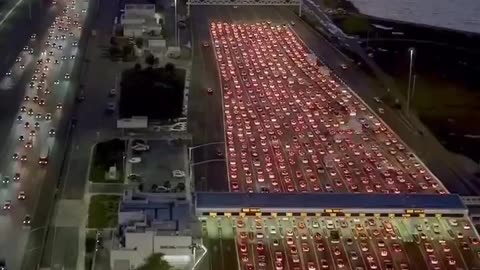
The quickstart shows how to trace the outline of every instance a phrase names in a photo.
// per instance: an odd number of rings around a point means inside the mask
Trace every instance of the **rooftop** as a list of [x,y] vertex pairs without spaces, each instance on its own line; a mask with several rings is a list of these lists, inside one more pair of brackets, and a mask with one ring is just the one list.
[[244,207],[267,208],[299,208],[306,209],[310,208],[345,209],[368,209],[410,209],[414,208],[427,209],[453,209],[464,210],[465,208],[459,196],[451,194],[445,195],[417,194],[358,194],[336,193],[301,193],[297,194],[275,193],[197,193],[196,198],[197,208],[231,208]]

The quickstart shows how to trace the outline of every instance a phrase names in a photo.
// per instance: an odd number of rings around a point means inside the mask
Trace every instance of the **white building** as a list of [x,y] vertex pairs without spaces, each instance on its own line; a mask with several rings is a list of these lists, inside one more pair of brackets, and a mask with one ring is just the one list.
[[123,27],[124,36],[131,37],[139,37],[148,34],[155,36],[156,35],[160,35],[162,28],[161,24],[159,22],[158,14],[155,13],[155,4],[125,4],[124,13],[119,20]]
[[157,231],[150,228],[146,228],[140,225],[134,225],[125,229],[125,246],[120,245],[118,242],[113,244],[110,254],[110,264],[112,270],[134,269],[143,264],[146,258],[155,253],[163,253],[165,259],[173,266],[180,269],[184,269],[191,264],[193,259],[191,246],[193,237],[185,235],[178,235],[174,232]]

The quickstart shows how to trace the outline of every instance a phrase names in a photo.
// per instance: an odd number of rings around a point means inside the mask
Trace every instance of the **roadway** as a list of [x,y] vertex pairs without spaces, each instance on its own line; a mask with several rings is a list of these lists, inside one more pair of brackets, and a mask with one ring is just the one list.
[[[200,120],[197,127],[200,131],[194,132],[197,142],[193,144],[199,144],[203,142],[222,141],[221,135],[216,132],[221,129],[222,131],[223,127],[219,125],[217,119],[219,107],[221,108],[221,92],[215,70],[213,69],[211,64],[207,64],[211,61],[215,62],[212,49],[202,46],[202,42],[206,41],[211,43],[208,30],[204,29],[206,27],[199,27],[194,30],[194,57],[199,60],[194,60],[194,69],[199,73],[193,72],[194,76],[192,81],[193,89],[200,89],[194,92],[196,96],[190,98],[201,104],[212,104],[212,106],[207,106],[208,109],[203,108],[203,110],[195,110],[195,105],[190,107],[190,112],[195,111],[195,114]],[[294,14],[289,10],[285,8],[265,7],[238,7],[239,12],[235,12],[233,8],[229,7],[224,7],[214,10],[207,7],[195,7],[192,11],[192,21],[193,25],[205,25],[208,21],[221,20],[229,22],[233,21],[244,22],[257,22],[266,19],[272,20],[272,24],[295,21],[296,23],[293,29],[307,45],[313,45],[314,52],[322,51],[321,58],[326,54],[326,50],[332,51],[332,48],[318,48],[318,36],[297,20]],[[197,181],[202,177],[209,179],[214,179],[209,174],[214,174],[215,178],[220,179],[222,171],[225,171],[225,164],[217,162],[201,166],[197,166],[195,173]],[[195,163],[198,160],[204,160],[206,157],[210,158],[212,151],[207,148],[201,150],[201,148],[194,152]],[[388,147],[379,147],[383,148],[383,156],[386,156],[392,165],[398,169],[398,162],[388,157],[390,151]],[[240,180],[240,190],[246,190],[257,191],[263,187],[256,184],[256,187],[244,187]],[[398,189],[394,186],[390,192],[394,192],[410,190],[414,190],[412,183],[406,188],[402,189]],[[213,190],[227,189],[219,181],[209,186],[214,186]],[[292,187],[284,186],[283,190],[291,189],[289,191],[300,190],[305,189],[305,185],[302,182],[302,187],[294,186],[293,190]],[[213,86],[214,91],[212,95],[207,95],[205,88]],[[390,130],[387,135],[393,135],[394,144],[401,142]],[[202,85],[197,85],[196,82],[195,73],[200,78],[202,78]],[[312,190],[314,189],[318,191],[327,188],[325,186],[321,187],[314,187],[306,188]],[[337,61],[334,66],[339,67],[342,62],[337,59],[332,60]],[[329,184],[328,189],[336,189],[334,184]],[[382,191],[383,187],[372,188],[370,189],[376,189],[376,191]],[[337,78],[333,78],[340,84],[343,84],[341,80]],[[375,116],[369,115],[374,121],[377,120]],[[334,56],[338,58],[338,52],[334,52]],[[421,167],[420,163],[416,161],[416,166]],[[205,63],[203,68],[198,66],[202,64],[200,63]],[[378,185],[378,183],[374,184],[372,182],[371,186]],[[238,153],[240,149],[237,148],[235,152]],[[434,187],[438,186],[438,182],[434,184]],[[425,190],[430,188],[421,187]],[[205,74],[207,69],[209,74]],[[257,138],[257,143],[261,140]],[[412,177],[417,177],[414,173]],[[205,135],[200,134],[204,131]],[[241,76],[236,73],[237,77]],[[204,20],[203,22],[196,20]],[[332,59],[332,55],[328,59]],[[351,99],[355,100],[355,96]],[[227,98],[224,102],[228,102]],[[312,141],[309,145],[313,145]],[[234,186],[238,186],[235,182]],[[356,185],[356,187],[364,185]],[[403,167],[408,168],[408,165]],[[278,180],[277,176],[274,177]],[[247,82],[251,84],[251,81]],[[394,157],[396,160],[398,157]]]
[[[95,0],[91,4],[89,10],[88,32],[95,30],[96,36],[89,36],[86,40],[84,62],[79,78],[81,91],[85,95],[85,100],[77,105],[74,115],[77,120],[77,126],[72,132],[69,152],[66,157],[66,165],[62,177],[62,182],[59,188],[58,200],[56,204],[55,222],[51,223],[52,229],[48,237],[48,244],[41,265],[46,267],[56,265],[62,266],[66,269],[79,269],[83,259],[78,257],[82,247],[85,223],[87,215],[85,203],[85,197],[88,178],[87,176],[90,159],[91,150],[95,143],[121,136],[116,129],[116,120],[115,115],[105,113],[106,105],[109,101],[116,98],[108,95],[111,88],[115,86],[117,78],[122,70],[133,65],[131,63],[113,62],[106,55],[112,31],[115,16],[119,8],[118,1]],[[79,217],[75,219],[62,216],[62,211],[77,211]],[[64,202],[73,201],[72,208],[63,208]]]
[[[70,81],[65,75],[72,72],[75,62],[70,56],[76,55],[78,48],[72,44],[78,41],[81,30],[72,23],[76,20],[81,21],[84,17],[79,6],[74,9],[67,9],[67,15],[72,18],[71,23],[57,21],[59,25],[69,29],[61,32],[57,27],[51,27],[47,33],[47,26],[25,45],[33,49],[33,55],[24,50],[18,55],[19,59],[11,68],[12,76],[3,76],[1,84],[20,97],[21,103],[27,111],[32,110],[32,115],[19,111],[19,104],[12,97],[7,108],[15,112],[10,120],[11,126],[6,129],[8,133],[5,137],[2,153],[5,157],[1,164],[1,174],[10,177],[11,182],[2,186],[0,198],[1,202],[11,201],[11,209],[2,211],[1,220],[0,257],[5,258],[8,266],[14,269],[20,269],[23,257],[33,257],[41,251],[49,204],[38,202],[48,198],[53,198],[55,186],[62,159],[62,150],[65,146],[66,132],[65,125],[68,120],[64,108],[57,108],[57,104],[63,104],[71,95],[72,89]],[[48,166],[41,166],[37,163],[41,152],[47,150],[50,158]],[[50,34],[51,43],[55,42],[63,47],[62,49],[47,47],[46,42]],[[63,6],[59,5],[51,9],[52,13],[59,14],[63,13]],[[20,191],[24,191],[26,195],[26,201],[17,201],[17,195]],[[11,159],[15,153],[26,158],[24,162]],[[31,224],[25,227],[22,223],[27,215],[31,216]],[[20,181],[13,182],[13,175],[19,173]],[[48,135],[51,129],[56,131],[55,136]],[[16,120],[17,114],[21,116],[22,120]],[[24,141],[19,141],[19,136],[24,136]],[[45,118],[48,112],[52,119]],[[79,18],[75,18],[74,13],[78,13]],[[45,101],[44,105],[40,105],[40,101]],[[38,23],[43,23],[41,16]],[[65,39],[61,39],[61,35],[65,35]],[[58,64],[54,64],[54,60],[58,60]],[[38,123],[38,127],[34,127],[34,123]],[[33,100],[38,95],[38,101]],[[54,36],[59,36],[57,41]],[[50,58],[49,64],[46,58]],[[36,63],[41,59],[42,63]],[[23,35],[21,30],[19,36]]]
[[478,236],[468,220],[451,218],[429,218],[347,217],[285,217],[281,218],[267,217],[253,217],[220,217],[216,218],[208,217],[202,221],[203,235],[203,242],[209,251],[208,261],[206,269],[311,269],[379,269],[383,270],[392,269],[412,270],[417,269],[473,269],[480,266]]
[[[442,181],[449,191],[453,193],[458,193],[462,195],[473,195],[478,193],[477,181],[476,178],[466,171],[460,161],[451,155],[439,142],[435,137],[421,122],[413,112],[407,119],[405,110],[406,106],[406,101],[403,95],[397,92],[393,79],[386,75],[374,61],[365,52],[362,47],[358,44],[356,39],[347,37],[340,31],[336,31],[336,36],[340,42],[358,55],[363,61],[375,74],[375,78],[386,88],[391,89],[390,94],[401,102],[403,110],[398,110],[385,107],[386,113],[383,117],[389,124],[406,143],[415,149],[417,153]],[[335,63],[338,63],[342,57],[338,57],[340,54],[334,52],[329,44],[327,50],[335,54],[327,54],[316,51],[317,55],[324,55],[323,59],[342,78],[363,97],[366,102],[370,107],[375,108],[380,106],[373,101],[373,96],[385,96],[386,92],[384,89],[376,89],[368,88],[364,78],[359,77],[359,68],[354,67],[346,72],[342,72]],[[322,1],[305,1],[305,8],[310,9],[320,25],[332,25],[328,17],[322,10]],[[347,61],[344,57],[343,62]]]

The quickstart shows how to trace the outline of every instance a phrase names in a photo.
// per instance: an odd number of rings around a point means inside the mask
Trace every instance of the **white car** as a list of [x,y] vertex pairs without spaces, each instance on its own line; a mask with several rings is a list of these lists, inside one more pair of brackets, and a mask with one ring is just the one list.
[[384,109],[380,107],[379,109],[378,107],[378,111],[380,114],[384,114]]
[[132,149],[136,151],[148,151],[150,149],[149,145],[140,144],[136,144],[132,146]]
[[186,176],[185,172],[181,170],[173,170],[172,172],[172,176],[175,178],[182,178]]
[[20,191],[18,195],[17,194],[17,199],[20,200],[25,200],[26,198],[25,192],[24,191]]
[[66,79],[70,79],[70,74],[69,73],[65,73],[64,79],[65,78]]
[[117,89],[113,88],[111,90],[110,88],[109,95],[109,96],[113,96],[112,97],[116,95],[116,90]]
[[129,159],[128,162],[133,164],[140,163],[142,161],[141,157],[133,157]]

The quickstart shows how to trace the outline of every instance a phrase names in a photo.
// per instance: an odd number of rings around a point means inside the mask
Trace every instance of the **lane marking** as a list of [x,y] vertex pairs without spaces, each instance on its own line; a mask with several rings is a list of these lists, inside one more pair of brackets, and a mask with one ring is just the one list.
[[0,29],[3,25],[3,24],[10,16],[17,7],[25,1],[23,0],[19,0],[7,13],[4,18],[0,21]]

